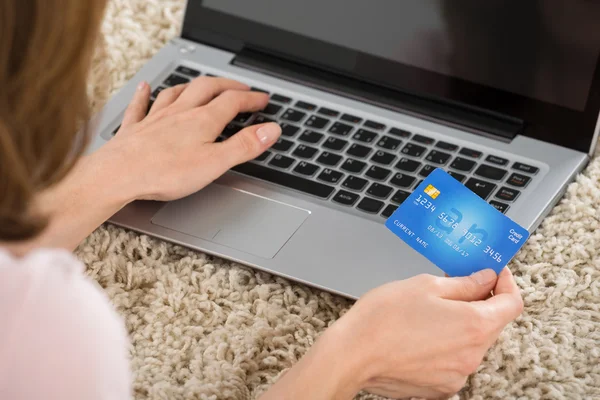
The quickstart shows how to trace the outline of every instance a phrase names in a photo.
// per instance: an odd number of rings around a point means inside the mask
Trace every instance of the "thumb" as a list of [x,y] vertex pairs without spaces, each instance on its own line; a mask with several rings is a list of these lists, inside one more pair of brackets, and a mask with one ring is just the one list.
[[146,116],[148,109],[150,94],[150,86],[146,82],[142,81],[137,87],[136,91],[132,100],[125,112],[123,120],[121,126],[125,127],[126,126],[139,122]]
[[281,134],[281,127],[275,123],[267,123],[265,124],[250,126],[245,128],[228,139],[220,143],[220,155],[223,159],[229,168],[255,158],[261,154],[276,142]]
[[471,301],[481,300],[487,298],[490,294],[491,290],[493,290],[497,279],[496,273],[491,269],[486,269],[477,272],[469,276],[463,277],[443,278],[441,285],[441,297],[452,300]]

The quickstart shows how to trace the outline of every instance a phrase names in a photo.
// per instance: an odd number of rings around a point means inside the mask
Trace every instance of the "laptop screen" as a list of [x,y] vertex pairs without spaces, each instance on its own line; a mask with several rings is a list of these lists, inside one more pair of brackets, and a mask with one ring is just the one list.
[[577,7],[556,7],[551,5],[554,1],[520,1],[518,7],[506,7],[506,0],[484,1],[429,0],[410,1],[318,0],[287,1],[259,0],[246,1],[230,0],[205,0],[205,6],[226,13],[394,61],[515,93],[581,111],[584,109],[593,76],[600,47],[600,18],[600,1],[588,1]]
[[564,131],[567,127],[581,130],[578,149],[587,151],[591,142],[600,104],[598,93],[600,42],[600,1],[589,0],[332,0],[189,0],[198,6],[188,5],[183,37],[200,26],[190,27],[196,17],[213,32],[220,30],[226,38],[242,40],[244,46],[253,46],[283,54],[391,87],[480,106],[525,120],[530,126],[531,136],[561,144],[567,143],[559,132],[545,132],[559,127]]

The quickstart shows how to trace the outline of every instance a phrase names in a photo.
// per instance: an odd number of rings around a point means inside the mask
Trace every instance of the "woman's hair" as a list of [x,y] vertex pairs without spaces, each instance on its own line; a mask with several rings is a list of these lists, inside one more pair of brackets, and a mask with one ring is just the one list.
[[105,6],[105,0],[0,0],[0,241],[11,241],[32,238],[46,226],[46,218],[36,212],[33,202],[36,194],[61,180],[70,170],[87,145],[86,122],[90,114],[87,96],[87,78]]

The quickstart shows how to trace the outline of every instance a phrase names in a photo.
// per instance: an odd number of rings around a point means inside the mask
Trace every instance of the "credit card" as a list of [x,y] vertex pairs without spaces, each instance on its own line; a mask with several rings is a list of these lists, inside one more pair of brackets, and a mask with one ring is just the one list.
[[458,181],[441,169],[436,169],[426,178],[386,221],[385,226],[400,238],[450,276],[467,276],[480,270],[490,268],[498,274],[514,256],[529,237],[529,232],[493,207]]

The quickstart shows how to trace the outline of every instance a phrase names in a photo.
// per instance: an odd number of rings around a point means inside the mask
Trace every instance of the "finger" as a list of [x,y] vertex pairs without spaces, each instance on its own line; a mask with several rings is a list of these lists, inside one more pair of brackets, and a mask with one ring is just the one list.
[[223,142],[215,144],[219,147],[218,152],[219,158],[223,160],[225,170],[242,163],[257,157],[270,147],[274,143],[275,143],[281,134],[281,130],[280,126],[274,123],[268,123],[266,124],[256,125],[248,127],[242,130]]
[[141,121],[146,115],[149,103],[150,93],[150,86],[145,82],[140,82],[135,93],[131,102],[127,108],[125,112],[123,120],[121,126],[124,127]]
[[245,112],[258,111],[265,108],[268,103],[269,96],[260,92],[226,90],[201,109],[209,114],[215,125],[212,127],[214,132],[214,138],[216,138],[228,123],[234,119],[239,112]]
[[477,272],[469,276],[464,277],[440,278],[441,297],[452,300],[469,301],[473,301],[485,299],[490,293],[496,283],[497,277],[495,272],[490,269],[486,269]]
[[186,89],[190,83],[186,83],[167,88],[161,91],[158,95],[148,115],[152,115],[161,110],[173,104]]
[[173,104],[184,109],[196,107],[205,105],[216,96],[227,90],[248,91],[250,87],[242,83],[232,80],[224,78],[202,77],[193,80],[188,87]]
[[504,268],[499,275],[497,283],[494,289],[494,296],[484,301],[476,302],[472,304],[481,309],[479,310],[492,318],[490,319],[497,323],[497,327],[501,328],[519,316],[523,310],[523,301],[518,287],[514,279],[512,274],[508,268]]

